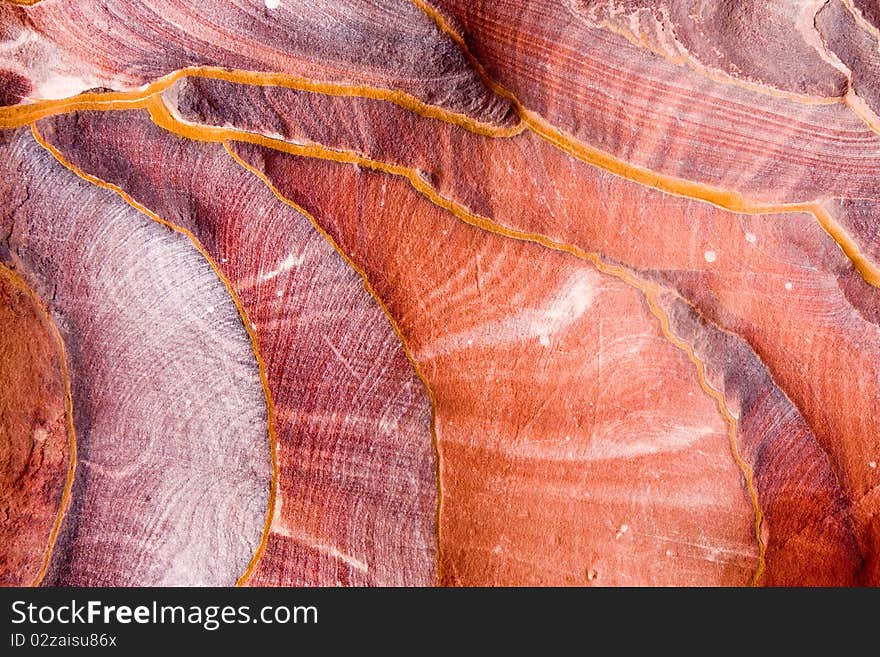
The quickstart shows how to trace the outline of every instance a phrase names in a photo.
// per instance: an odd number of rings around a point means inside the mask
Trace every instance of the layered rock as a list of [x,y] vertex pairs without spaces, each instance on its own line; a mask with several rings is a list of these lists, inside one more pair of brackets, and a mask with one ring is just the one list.
[[[345,160],[397,174],[436,203],[450,207],[462,220],[490,229],[604,258],[641,272],[644,277],[677,291],[699,312],[721,328],[742,336],[811,428],[806,438],[830,455],[834,477],[816,476],[829,482],[828,499],[839,499],[839,485],[856,516],[839,519],[844,535],[852,525],[868,563],[867,581],[874,581],[877,562],[873,555],[878,529],[872,492],[877,480],[873,418],[849,411],[849,403],[876,405],[874,389],[836,369],[831,362],[859,362],[869,381],[876,377],[877,293],[864,279],[879,282],[871,252],[872,221],[844,221],[831,205],[798,206],[802,211],[771,214],[735,214],[704,203],[666,194],[587,165],[529,132],[506,140],[465,133],[431,120],[388,109],[402,120],[397,129],[380,129],[381,110],[376,101],[327,99],[287,90],[248,90],[209,83],[188,83],[165,96],[172,112],[154,118],[183,134],[206,139],[238,138],[329,160]],[[316,109],[347,102],[359,128],[352,131],[316,117],[335,115]],[[808,368],[800,367],[801,355],[811,351],[817,360]],[[833,239],[847,238],[847,229],[862,237],[858,244]],[[847,578],[862,569],[857,555]],[[516,184],[485,184],[492,180],[517,180]],[[788,303],[797,303],[798,313],[792,316]],[[414,135],[412,140],[395,139],[396,134]],[[819,386],[813,372],[824,372]],[[174,123],[173,114],[187,121]],[[446,153],[464,154],[453,160]],[[789,538],[779,535],[780,546]]]
[[[640,292],[575,257],[471,228],[414,193],[404,180],[347,166],[305,159],[247,145],[235,145],[234,152],[285,195],[307,209],[367,276],[391,312],[434,394],[442,492],[440,516],[440,562],[442,583],[455,585],[546,584],[748,584],[759,562],[754,511],[728,443],[726,423],[712,399],[703,394],[689,359],[666,340]],[[353,192],[344,203],[334,193],[341,185]]]
[[[846,585],[880,582],[880,445],[876,414],[880,352],[880,253],[877,242],[880,105],[875,68],[880,32],[876,3],[863,0],[760,2],[609,0],[490,2],[384,0],[372,3],[235,2],[204,12],[167,0],[141,3],[44,1],[30,8],[0,6],[0,128],[36,123],[35,134],[71,172],[57,166],[23,131],[5,133],[4,261],[52,320],[22,319],[24,298],[8,297],[2,320],[42,337],[43,356],[10,346],[9,387],[7,409],[36,371],[59,390],[48,341],[53,320],[70,355],[74,423],[87,451],[51,562],[48,583],[133,583],[154,581],[161,563],[174,583],[205,582],[202,555],[223,543],[217,581],[263,584],[694,584]],[[187,462],[183,445],[207,444],[201,471],[242,489],[247,513],[200,490],[181,489],[122,518],[108,504],[159,486],[149,475],[124,484],[133,472],[115,435],[131,432],[148,465]],[[30,534],[15,520],[3,528],[24,548],[6,550],[11,576],[30,582],[58,518],[63,452],[50,468],[34,468],[10,507],[36,518]],[[59,404],[48,392],[22,416],[3,415],[12,452],[34,442],[26,420]],[[225,401],[182,410],[143,401],[188,380],[187,394]],[[169,554],[218,512],[222,537],[190,539],[175,570]],[[235,449],[203,437],[215,425],[244,435]],[[134,564],[126,574],[100,560],[109,554]],[[111,548],[90,558],[92,540]]]

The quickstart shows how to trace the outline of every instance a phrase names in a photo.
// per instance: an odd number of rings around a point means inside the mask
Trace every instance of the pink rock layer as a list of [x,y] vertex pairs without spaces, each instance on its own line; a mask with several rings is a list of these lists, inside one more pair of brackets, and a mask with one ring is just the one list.
[[70,508],[63,522],[44,583],[51,585],[233,585],[246,570],[259,546],[267,520],[272,473],[265,397],[250,340],[227,289],[187,237],[151,220],[110,191],[91,185],[60,165],[26,130],[0,134],[0,231],[5,236],[0,254],[47,302],[49,313],[61,332],[69,359],[78,457]]
[[773,90],[822,98],[841,98],[849,90],[846,74],[824,58],[812,20],[822,4],[821,0],[739,0],[735,3],[723,0],[575,0],[574,9],[592,26],[607,29],[649,49],[670,60],[690,67],[729,84],[744,83]]
[[849,71],[852,90],[875,114],[880,111],[880,75],[877,70],[880,65],[880,31],[867,20],[857,20],[863,15],[857,10],[852,13],[843,0],[831,0],[822,6],[815,18],[815,24],[826,47]]
[[855,536],[848,502],[828,456],[823,451],[803,415],[773,380],[766,366],[742,338],[719,329],[701,317],[677,295],[665,291],[656,297],[656,302],[668,318],[668,329],[677,338],[692,346],[695,356],[704,364],[708,385],[723,393],[726,407],[736,414],[737,441],[741,457],[753,468],[755,489],[762,517],[761,533],[765,546],[765,570],[757,582],[767,586],[841,586],[857,584],[863,563]]
[[[809,98],[798,101],[735,83],[753,79],[768,90],[808,91],[838,96],[841,74],[855,76],[823,44],[823,37],[812,24],[823,2],[759,3],[700,3],[708,11],[714,5],[730,10],[715,20],[702,12],[685,22],[705,26],[691,37],[708,43],[694,45],[693,58],[720,57],[739,79],[726,84],[687,65],[676,63],[599,26],[583,10],[583,2],[435,0],[417,3],[442,13],[448,28],[461,37],[491,79],[509,90],[527,109],[576,140],[627,162],[659,173],[735,191],[754,202],[800,202],[833,195],[875,196],[879,120],[868,107],[867,115],[842,102],[817,104]],[[725,47],[706,35],[706,30],[733,32],[738,19],[754,34],[770,30],[781,40],[785,33],[780,20],[796,27],[783,41],[761,41],[763,73],[752,66],[734,70],[732,57],[755,58],[747,37]],[[811,48],[819,55],[797,59],[811,74],[786,80],[792,70],[767,51],[806,52]],[[831,24],[833,35],[848,42],[863,39],[844,24]],[[651,2],[671,20],[688,3]],[[774,11],[775,25],[759,19],[763,11]],[[766,86],[769,70],[781,80]],[[646,3],[626,2],[627,7]],[[670,38],[683,36],[679,29]]]

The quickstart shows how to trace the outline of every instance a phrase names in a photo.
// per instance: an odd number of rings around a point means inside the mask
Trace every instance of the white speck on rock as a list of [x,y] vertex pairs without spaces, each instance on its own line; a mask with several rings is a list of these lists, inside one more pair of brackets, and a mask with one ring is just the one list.
[[876,461],[872,461],[868,463],[868,466],[872,469],[876,469],[877,467],[877,463]]
[[757,236],[753,233],[749,232],[745,232],[745,237],[746,241],[752,244],[756,243],[757,239]]
[[788,290],[792,290],[793,286],[794,285],[790,282],[786,282],[784,285],[785,289]]
[[627,524],[622,524],[619,528],[615,536],[615,539],[618,540],[629,530],[629,528]]
[[270,271],[261,273],[257,280],[260,282],[264,282],[276,277],[292,269],[292,268],[301,266],[305,260],[305,256],[301,254],[292,253],[279,262],[276,268]]
[[280,0],[265,0],[265,5],[267,9],[275,9],[279,7],[280,5]]
[[707,262],[711,263],[717,260],[717,253],[712,250],[708,250],[704,252],[704,257]]

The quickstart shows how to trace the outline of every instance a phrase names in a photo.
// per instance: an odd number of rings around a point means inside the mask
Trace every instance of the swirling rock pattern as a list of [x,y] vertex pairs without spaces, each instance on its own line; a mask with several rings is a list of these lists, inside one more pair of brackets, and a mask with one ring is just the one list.
[[[66,584],[449,585],[880,585],[880,401],[879,84],[880,13],[868,0],[729,3],[718,0],[445,1],[441,0],[311,3],[290,0],[220,2],[209,14],[174,1],[44,0],[28,7],[0,5],[0,127],[4,130],[0,257],[3,261],[0,419],[7,465],[2,483],[2,582]],[[39,379],[41,395],[22,396]]]
[[[509,104],[486,89],[454,42],[408,0],[381,0],[367,4],[350,0],[319,3],[303,0],[289,0],[274,7],[255,2],[228,2],[205,10],[176,0],[137,3],[122,1],[61,2],[54,1],[27,8],[3,8],[3,30],[10,64],[7,75],[27,83],[27,96],[44,100],[59,99],[100,86],[118,91],[135,88],[184,68],[241,69],[276,74],[292,83],[319,80],[339,94],[364,86],[385,88],[390,98],[404,102],[407,98],[426,106],[436,106],[489,125],[504,125],[513,120]],[[7,91],[7,100],[27,103],[22,82]],[[205,73],[221,75],[222,71],[212,70]]]
[[[78,169],[119,187],[158,216],[192,232],[239,294],[258,340],[272,394],[279,474],[267,548],[249,582],[262,585],[324,585],[347,584],[430,585],[436,578],[436,465],[430,429],[430,403],[422,384],[409,364],[393,329],[353,271],[303,215],[277,198],[262,182],[238,166],[222,146],[182,140],[152,124],[146,112],[73,114],[37,123],[41,135]],[[128,163],[123,170],[112,165],[121,160]]]

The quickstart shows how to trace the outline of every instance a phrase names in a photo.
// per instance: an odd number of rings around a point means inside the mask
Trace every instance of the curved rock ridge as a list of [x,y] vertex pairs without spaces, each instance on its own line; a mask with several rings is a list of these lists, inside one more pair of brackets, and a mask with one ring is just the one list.
[[773,90],[817,98],[843,98],[849,89],[847,75],[822,56],[813,20],[825,0],[739,0],[734,3],[722,0],[576,0],[574,6],[592,25],[608,29],[681,65],[689,65],[699,72],[724,81],[739,81]]
[[428,394],[405,355],[391,324],[362,284],[362,280],[304,216],[278,199],[262,182],[240,167],[219,144],[201,144],[181,139],[153,125],[145,112],[90,113],[51,118],[38,123],[40,134],[78,168],[116,186],[157,215],[192,232],[211,255],[240,298],[258,340],[274,405],[273,419],[279,472],[268,544],[248,582],[257,585],[433,585],[436,580],[436,465],[431,429],[431,406]]
[[257,0],[218,3],[202,9],[177,0],[155,0],[133,3],[122,0],[60,0],[29,7],[0,6],[0,34],[4,40],[0,67],[28,86],[5,94],[5,101],[23,102],[62,99],[97,88],[130,92],[184,68],[213,67],[218,75],[229,69],[268,73],[294,82],[302,79],[345,86],[374,88],[403,94],[423,104],[434,105],[486,125],[508,125],[516,120],[507,102],[488,91],[456,44],[408,0],[378,0],[367,3],[350,0],[323,2],[292,0],[273,4]]
[[74,454],[68,414],[66,376],[63,350],[54,327],[30,289],[12,270],[0,265],[0,545],[0,586],[27,586],[40,580],[55,537],[54,533],[66,503],[65,495]]
[[[415,194],[402,179],[349,166],[306,159],[246,144],[234,144],[234,152],[281,193],[310,212],[366,275],[394,318],[434,394],[441,477],[440,548],[441,582],[448,585],[623,584],[747,584],[760,563],[754,511],[727,439],[727,424],[711,398],[702,393],[694,368],[685,355],[666,340],[639,291],[569,255],[475,229]],[[335,193],[340,187],[351,191],[344,201]]]
[[78,460],[69,509],[58,536],[44,583],[51,585],[232,585],[245,572],[258,547],[266,524],[272,470],[267,429],[267,407],[252,346],[235,305],[221,280],[187,237],[151,220],[108,190],[95,187],[64,168],[24,130],[2,134],[2,181],[0,187],[3,260],[30,282],[60,329],[69,356]]
[[653,298],[668,319],[668,329],[671,335],[689,345],[697,359],[704,364],[708,385],[722,393],[727,407],[736,417],[737,442],[740,455],[753,468],[755,486],[762,516],[760,529],[765,545],[765,568],[758,583],[770,586],[843,586],[856,584],[863,565],[846,497],[828,457],[816,440],[809,425],[797,408],[773,380],[766,367],[742,338],[718,329],[699,315],[676,294],[663,290]]

